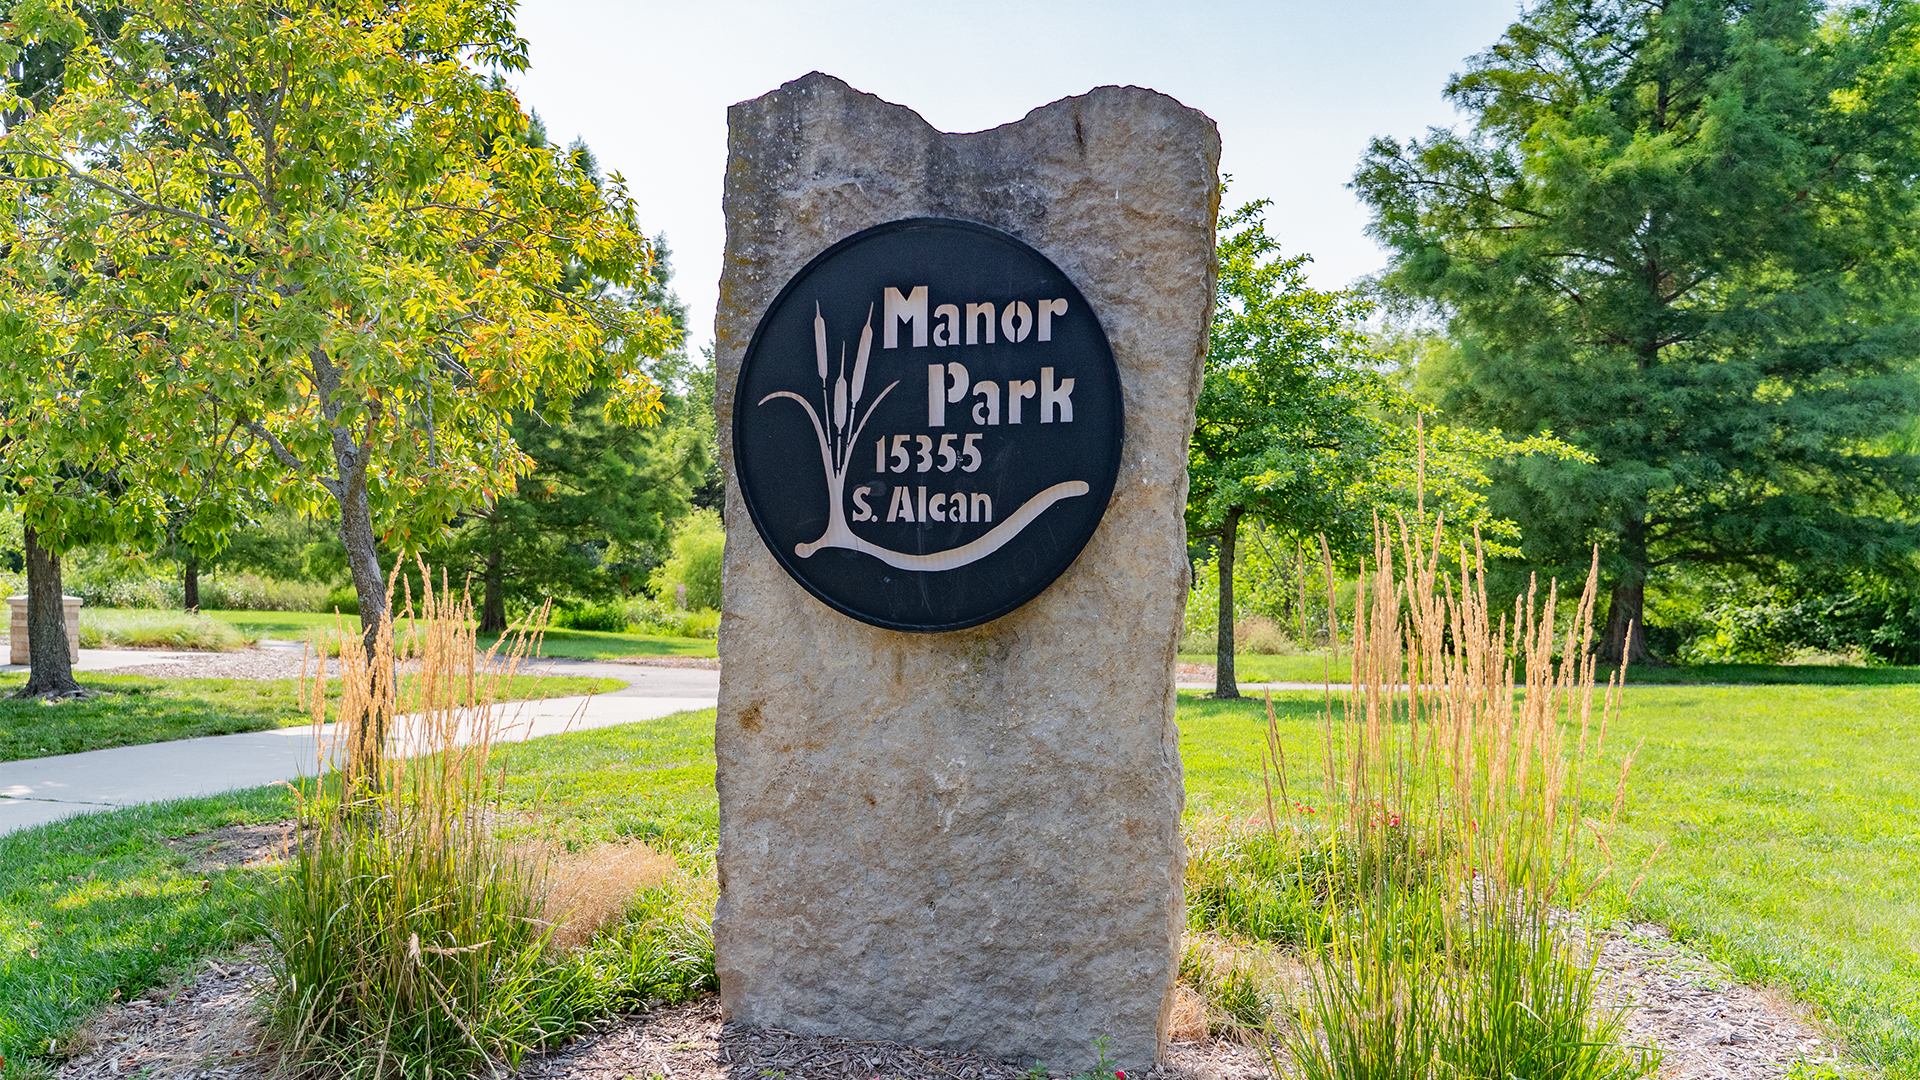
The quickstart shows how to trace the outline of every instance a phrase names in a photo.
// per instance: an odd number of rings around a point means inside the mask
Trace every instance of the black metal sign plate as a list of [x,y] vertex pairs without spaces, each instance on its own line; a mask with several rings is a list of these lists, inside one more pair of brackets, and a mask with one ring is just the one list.
[[895,630],[929,632],[966,628],[1005,615],[1036,597],[1075,561],[1104,514],[1118,473],[1123,433],[1122,394],[1112,351],[1096,314],[1066,275],[1030,245],[997,230],[965,221],[922,218],[889,222],[846,238],[816,257],[785,286],[756,329],[743,361],[734,405],[733,444],[738,482],[757,531],[789,575],[825,604],[860,621]]

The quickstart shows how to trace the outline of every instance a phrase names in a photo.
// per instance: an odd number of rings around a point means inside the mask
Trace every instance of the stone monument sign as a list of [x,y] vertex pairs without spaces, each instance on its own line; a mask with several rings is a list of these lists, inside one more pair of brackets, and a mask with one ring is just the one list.
[[1018,123],[975,134],[939,133],[914,114],[817,72],[731,110],[726,252],[716,330],[717,416],[728,484],[719,714],[720,887],[714,939],[724,1008],[731,1022],[935,1046],[1079,1070],[1103,1035],[1123,1069],[1151,1064],[1163,1047],[1184,918],[1181,778],[1171,674],[1188,581],[1183,519],[1186,457],[1211,313],[1219,138],[1207,117],[1151,90],[1106,87],[1038,109]]

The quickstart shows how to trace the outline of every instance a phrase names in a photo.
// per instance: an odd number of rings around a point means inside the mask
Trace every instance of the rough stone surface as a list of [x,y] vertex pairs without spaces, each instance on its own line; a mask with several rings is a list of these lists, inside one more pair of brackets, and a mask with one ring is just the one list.
[[997,621],[958,633],[910,634],[879,630],[832,612],[786,576],[754,533],[727,455],[727,529],[718,727],[721,889],[714,933],[726,1018],[744,1026],[889,1040],[1077,1070],[1092,1064],[1094,1038],[1105,1035],[1121,1068],[1143,1068],[1163,1051],[1176,971],[1185,853],[1177,827],[1183,800],[1172,674],[1188,578],[1183,520],[1186,454],[1211,313],[1219,137],[1209,118],[1149,89],[1106,87],[1043,107],[1017,123],[974,134],[942,134],[913,113],[816,72],[732,109],[725,200],[728,236],[716,330],[719,444],[730,449],[734,385],[752,329],[787,279],[832,242],[877,223],[912,216],[956,216],[1004,229],[1039,249],[1074,279],[1102,320],[1120,369],[1126,412],[1125,461],[1104,521],[1073,567],[1036,601]]

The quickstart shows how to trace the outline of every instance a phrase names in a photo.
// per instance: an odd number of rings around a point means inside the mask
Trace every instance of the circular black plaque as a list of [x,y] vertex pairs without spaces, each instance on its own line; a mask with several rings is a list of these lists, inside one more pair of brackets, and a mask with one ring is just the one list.
[[1111,349],[1096,314],[1066,275],[1040,253],[1010,234],[965,221],[918,217],[884,224],[843,239],[816,257],[786,285],[761,321],[743,359],[734,405],[733,444],[738,480],[755,527],[780,564],[815,597],[848,616],[888,629],[927,632],[962,629],[1008,614],[1045,590],[1079,555],[1107,508],[1118,471],[1123,431],[1121,388]]

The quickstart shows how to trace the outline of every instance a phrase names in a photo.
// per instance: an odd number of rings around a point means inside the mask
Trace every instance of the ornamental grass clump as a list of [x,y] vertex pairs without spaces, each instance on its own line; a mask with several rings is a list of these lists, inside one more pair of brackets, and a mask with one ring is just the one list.
[[[550,1036],[553,998],[566,995],[544,953],[550,927],[541,918],[547,861],[534,847],[505,845],[491,833],[486,814],[504,779],[489,755],[505,724],[499,691],[519,667],[535,637],[524,630],[483,656],[475,648],[470,601],[451,597],[443,585],[422,597],[420,613],[396,646],[393,618],[382,618],[371,650],[343,627],[339,633],[339,721],[322,743],[320,780],[297,797],[302,839],[289,861],[287,880],[271,897],[270,939],[276,953],[274,1011],[283,1065],[293,1072],[373,1077],[468,1074],[497,1058],[511,1059]],[[325,664],[302,688],[318,733],[325,716]],[[402,684],[394,675],[403,666],[417,673]]]
[[[613,1012],[696,995],[713,988],[712,944],[698,913],[712,911],[708,878],[681,872],[670,858],[633,842],[569,852],[549,835],[502,837],[494,830],[507,779],[492,751],[511,725],[499,700],[527,656],[537,653],[541,612],[483,653],[477,650],[471,601],[428,586],[415,619],[410,600],[398,635],[392,617],[380,620],[371,650],[343,625],[329,650],[340,658],[303,681],[302,699],[322,737],[318,781],[295,790],[302,837],[268,903],[275,984],[272,1007],[282,1068],[289,1073],[368,1078],[466,1076],[512,1062]],[[343,681],[336,726],[324,728],[328,666]],[[539,815],[515,814],[522,834]]]
[[1317,817],[1299,813],[1288,789],[1287,759],[1270,715],[1268,763],[1280,811],[1269,801],[1268,834],[1293,853],[1292,881],[1310,944],[1291,1031],[1283,1041],[1292,1072],[1307,1079],[1630,1080],[1653,1071],[1653,1055],[1621,1045],[1622,1016],[1599,1000],[1596,983],[1597,938],[1580,920],[1581,904],[1610,871],[1604,857],[1623,786],[1600,806],[1590,805],[1577,781],[1581,762],[1598,753],[1619,692],[1616,680],[1596,699],[1591,637],[1598,557],[1567,628],[1557,633],[1561,602],[1555,584],[1518,598],[1511,614],[1496,616],[1487,600],[1483,563],[1461,551],[1456,578],[1442,572],[1437,529],[1430,541],[1402,524],[1396,535],[1380,530],[1371,566],[1358,579],[1351,645],[1354,679],[1342,695],[1329,685],[1320,756],[1330,805]]

